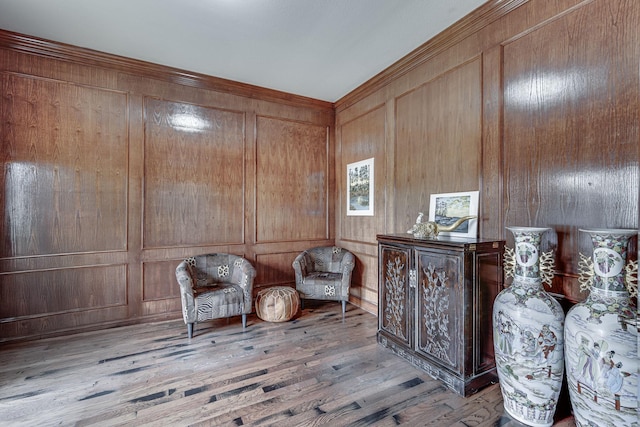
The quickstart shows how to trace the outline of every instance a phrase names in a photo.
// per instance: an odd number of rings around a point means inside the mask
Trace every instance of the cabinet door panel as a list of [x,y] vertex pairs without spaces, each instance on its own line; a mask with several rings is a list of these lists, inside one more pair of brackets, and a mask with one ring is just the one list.
[[386,335],[411,348],[413,342],[411,335],[412,328],[411,319],[412,313],[409,280],[409,275],[411,259],[411,250],[407,248],[383,246],[380,247],[380,264],[379,321],[379,329]]
[[416,251],[417,263],[417,346],[416,350],[457,373],[462,373],[464,355],[462,345],[464,338],[463,331],[464,314],[461,309],[464,305],[464,296],[462,268],[460,256],[454,256],[446,254],[426,251]]

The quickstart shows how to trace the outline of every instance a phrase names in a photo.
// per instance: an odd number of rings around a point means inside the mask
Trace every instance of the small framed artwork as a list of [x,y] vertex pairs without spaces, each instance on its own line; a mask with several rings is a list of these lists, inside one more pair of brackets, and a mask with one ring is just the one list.
[[347,164],[347,216],[374,216],[374,158],[368,159],[353,163]]
[[430,196],[429,215],[429,221],[433,221],[442,226],[450,226],[464,216],[474,215],[477,217],[462,223],[459,227],[452,231],[442,231],[439,235],[446,235],[458,237],[477,237],[477,221],[478,209],[479,191],[472,191],[468,192],[447,193],[439,194],[433,194]]

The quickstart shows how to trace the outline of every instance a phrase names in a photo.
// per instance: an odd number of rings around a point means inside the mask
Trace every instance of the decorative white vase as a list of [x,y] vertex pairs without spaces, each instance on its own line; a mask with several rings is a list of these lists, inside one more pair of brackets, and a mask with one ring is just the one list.
[[[581,254],[580,271],[583,288],[590,287],[590,293],[584,302],[574,305],[567,314],[565,328],[565,346],[567,381],[576,424],[580,427],[584,426],[615,427],[639,426],[638,379],[638,330],[636,309],[630,300],[629,293],[625,285],[627,260],[627,248],[630,237],[637,234],[637,230],[619,229],[592,229],[579,231],[590,234],[593,245],[593,253],[590,259]],[[637,282],[637,263],[635,273]]]
[[559,303],[542,288],[543,281],[549,283],[553,277],[553,258],[551,252],[540,254],[540,238],[550,228],[520,227],[506,227],[513,233],[515,240],[515,250],[507,249],[505,253],[505,275],[514,277],[512,284],[499,293],[494,302],[493,311],[493,331],[496,366],[506,412],[513,418],[522,423],[533,426],[551,426],[562,386],[564,366],[564,312]]

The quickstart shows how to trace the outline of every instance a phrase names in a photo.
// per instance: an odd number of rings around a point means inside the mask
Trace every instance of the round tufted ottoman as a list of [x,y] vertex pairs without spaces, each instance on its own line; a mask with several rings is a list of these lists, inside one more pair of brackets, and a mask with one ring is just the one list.
[[294,288],[281,286],[275,286],[258,292],[255,303],[256,313],[259,318],[265,321],[274,322],[282,322],[290,320],[298,311],[300,306],[300,301],[298,293]]

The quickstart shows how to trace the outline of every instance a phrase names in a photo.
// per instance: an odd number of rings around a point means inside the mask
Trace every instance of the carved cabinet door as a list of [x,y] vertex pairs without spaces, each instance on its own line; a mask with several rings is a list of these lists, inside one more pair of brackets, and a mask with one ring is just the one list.
[[445,251],[435,252],[424,250],[416,250],[417,285],[416,294],[416,322],[417,336],[416,351],[428,357],[439,365],[461,374],[464,366],[464,315],[463,310],[464,304],[463,255]]
[[413,311],[412,306],[413,296],[410,291],[411,249],[406,247],[381,245],[379,252],[380,271],[379,284],[379,330],[385,336],[409,348],[413,348],[412,330],[413,332],[412,317]]

